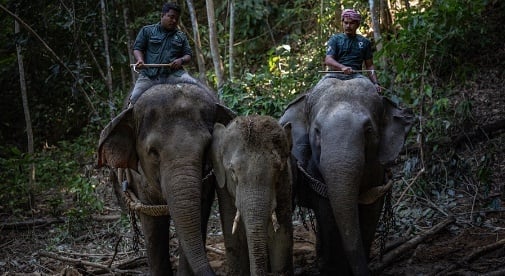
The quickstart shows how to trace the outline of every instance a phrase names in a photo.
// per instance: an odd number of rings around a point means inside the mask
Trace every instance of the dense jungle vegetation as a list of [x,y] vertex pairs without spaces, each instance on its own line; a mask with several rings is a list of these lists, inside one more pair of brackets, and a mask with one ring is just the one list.
[[[218,80],[210,48],[211,40],[206,4],[210,1],[193,1],[201,45],[195,41],[195,30],[188,10],[190,1],[178,0],[183,9],[180,26],[190,38],[195,53],[200,50],[203,63],[197,63],[196,56],[186,69],[214,89],[226,105],[240,114],[264,114],[279,118],[288,103],[316,83],[321,77],[326,39],[340,29],[339,14],[343,8],[354,7],[365,16],[359,32],[374,41],[375,47],[374,60],[385,95],[403,107],[412,108],[418,119],[405,146],[411,153],[403,168],[407,179],[414,179],[419,184],[408,193],[430,193],[454,186],[469,178],[479,181],[478,192],[489,193],[494,179],[489,166],[499,148],[482,153],[473,163],[464,160],[454,151],[476,136],[467,134],[489,122],[503,122],[503,117],[475,120],[472,86],[482,73],[494,69],[487,80],[503,82],[505,62],[505,37],[502,26],[505,21],[505,1],[497,0],[370,0],[342,1],[319,0],[268,1],[264,0],[213,0],[220,61],[223,67],[224,80]],[[0,211],[2,220],[35,215],[42,194],[46,206],[54,216],[65,216],[74,221],[85,223],[85,219],[104,205],[95,192],[98,181],[95,175],[96,147],[101,129],[119,112],[136,76],[128,65],[133,62],[130,47],[140,26],[158,22],[162,1],[88,0],[33,1],[23,0],[0,0],[0,24],[0,83],[2,99],[0,103]],[[373,33],[370,2],[375,4],[379,32]],[[501,199],[495,197],[481,203],[490,208],[501,208]],[[230,27],[231,9],[234,16],[234,26]],[[230,33],[234,38],[230,47]]]

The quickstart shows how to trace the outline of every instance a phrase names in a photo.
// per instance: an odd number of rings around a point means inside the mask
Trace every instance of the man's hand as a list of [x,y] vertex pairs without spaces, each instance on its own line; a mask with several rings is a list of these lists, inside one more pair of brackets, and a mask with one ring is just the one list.
[[182,58],[177,58],[179,59],[175,59],[171,64],[172,64],[171,67],[173,69],[181,69],[184,63],[184,59]]
[[143,60],[138,60],[136,64],[135,63],[135,68],[142,69],[144,67],[144,63],[145,64]]
[[381,94],[382,90],[382,89],[379,83],[375,83],[374,85],[376,89],[377,93]]
[[340,69],[344,72],[342,73],[349,75],[353,73],[353,69],[350,67],[343,67]]

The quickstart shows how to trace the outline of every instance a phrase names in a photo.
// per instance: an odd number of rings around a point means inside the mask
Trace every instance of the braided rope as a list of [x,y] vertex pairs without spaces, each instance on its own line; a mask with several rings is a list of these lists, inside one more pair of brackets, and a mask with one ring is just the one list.
[[313,177],[302,167],[301,162],[297,162],[297,166],[299,169],[307,179],[310,187],[317,193],[321,196],[325,198],[328,198],[328,194],[327,185],[324,183]]
[[130,189],[126,189],[123,193],[125,200],[125,201],[127,205],[130,210],[139,212],[149,216],[166,216],[170,214],[169,211],[168,205],[146,205],[141,202]]
[[[136,211],[149,216],[165,216],[170,215],[169,209],[168,205],[147,205],[142,203],[130,189],[126,188],[123,193],[123,196],[128,207],[130,211]],[[202,179],[202,182],[206,181],[213,173],[213,170],[209,170],[211,171]]]

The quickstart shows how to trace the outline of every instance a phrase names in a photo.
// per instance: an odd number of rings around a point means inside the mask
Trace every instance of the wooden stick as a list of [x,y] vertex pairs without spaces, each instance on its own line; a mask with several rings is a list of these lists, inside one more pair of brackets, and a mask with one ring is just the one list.
[[455,221],[454,217],[448,217],[443,221],[433,227],[425,232],[411,239],[395,249],[387,253],[383,256],[382,260],[374,264],[370,265],[370,270],[374,272],[373,274],[380,274],[384,269],[386,267],[391,263],[399,256],[403,254],[407,251],[415,247],[420,243],[427,239],[428,237],[437,233],[442,230],[448,225]]
[[[143,64],[142,67],[168,67],[172,66],[172,63],[168,63],[170,64]],[[135,64],[130,64],[130,67],[134,67],[137,65]]]

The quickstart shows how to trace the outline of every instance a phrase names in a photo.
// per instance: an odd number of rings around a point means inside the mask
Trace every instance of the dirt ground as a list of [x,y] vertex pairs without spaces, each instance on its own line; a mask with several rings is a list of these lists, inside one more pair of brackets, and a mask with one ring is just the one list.
[[[455,91],[454,102],[470,98],[473,102],[472,121],[469,128],[458,133],[468,133],[469,143],[463,143],[452,153],[452,159],[461,160],[467,167],[458,165],[456,169],[462,173],[457,182],[445,181],[443,172],[440,183],[424,183],[414,180],[422,174],[418,154],[404,153],[393,170],[395,183],[392,200],[396,223],[388,231],[385,254],[379,259],[380,233],[372,251],[370,266],[377,275],[505,275],[505,137],[504,130],[496,131],[484,138],[471,139],[471,134],[479,133],[483,126],[503,122],[505,117],[503,88],[505,84],[504,73],[490,70],[484,77],[472,82],[460,91]],[[134,251],[134,235],[127,216],[121,213],[112,194],[105,172],[96,171],[97,177],[103,179],[96,191],[105,199],[105,209],[85,224],[77,224],[67,219],[56,220],[45,211],[50,203],[42,201],[31,217],[39,223],[28,227],[19,224],[12,228],[8,223],[13,219],[7,214],[0,214],[0,275],[91,275],[108,274],[131,275],[147,273],[145,253],[140,239],[140,250]],[[298,215],[294,217],[294,264],[296,275],[317,275],[316,258],[314,253],[315,237],[311,221],[306,212],[303,221]],[[224,250],[218,215],[216,211],[211,218],[207,245],[209,258],[212,266],[220,276],[226,274]],[[173,238],[173,262],[177,264],[177,240]],[[77,235],[68,236],[70,226]],[[421,193],[418,185],[427,185]],[[448,160],[439,160],[442,165]],[[475,174],[465,173],[468,169]]]

